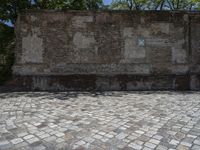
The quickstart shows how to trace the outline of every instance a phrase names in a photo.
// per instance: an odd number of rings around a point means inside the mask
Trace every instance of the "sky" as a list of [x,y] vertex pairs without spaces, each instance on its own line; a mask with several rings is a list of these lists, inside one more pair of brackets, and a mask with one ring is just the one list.
[[113,1],[111,0],[102,0],[104,1],[104,5],[105,3],[106,5],[111,3]]

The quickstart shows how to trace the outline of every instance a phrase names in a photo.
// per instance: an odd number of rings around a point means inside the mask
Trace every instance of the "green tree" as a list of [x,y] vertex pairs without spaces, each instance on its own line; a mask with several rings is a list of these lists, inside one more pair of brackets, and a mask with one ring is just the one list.
[[17,16],[18,13],[23,10],[30,9],[53,9],[64,10],[68,9],[79,10],[95,10],[100,8],[103,4],[102,0],[1,0],[0,5],[0,20],[4,22],[6,21],[10,21],[14,24],[16,20]]
[[110,8],[113,9],[119,9],[117,8],[124,10],[122,9],[127,10],[144,10],[145,8],[145,6],[148,2],[148,0],[113,0],[113,1]]
[[89,10],[96,10],[101,8],[102,6],[103,8],[103,1],[101,0],[84,0],[85,6],[86,4],[86,9]]
[[109,7],[110,9],[115,10],[129,10],[129,9],[127,1],[123,0],[114,0]]
[[170,10],[197,10],[198,8],[198,4],[200,1],[200,0],[169,0],[167,1],[170,8]]
[[78,0],[80,1],[74,0],[52,0],[54,1],[50,0],[34,0],[33,4],[34,8],[41,9],[50,9],[63,10],[68,9],[81,10],[86,9],[85,4],[85,0]]
[[200,8],[200,0],[113,0],[112,5],[111,3],[110,9],[117,9],[134,10],[199,10]]
[[14,48],[14,31],[12,27],[8,27],[8,26],[2,23],[0,23],[0,55],[0,85],[5,81],[11,76],[11,68],[13,64],[14,58],[13,50]]
[[21,10],[26,9],[30,9],[32,5],[31,6],[31,1],[29,0],[1,0],[0,5],[0,20],[3,21],[12,21],[10,22],[15,23],[17,16],[17,15]]
[[150,10],[163,10],[163,9],[165,6],[166,1],[164,0],[153,0],[149,1],[149,3],[147,5],[147,9]]

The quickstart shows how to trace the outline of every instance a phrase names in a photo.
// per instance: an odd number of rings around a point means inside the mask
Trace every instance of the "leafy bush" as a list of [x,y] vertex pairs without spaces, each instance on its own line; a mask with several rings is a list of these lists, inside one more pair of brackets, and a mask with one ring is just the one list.
[[10,78],[12,74],[12,70],[11,69],[14,61],[14,57],[13,50],[15,46],[14,41],[14,30],[13,28],[3,24],[4,23],[0,23],[0,85],[4,83],[6,80]]

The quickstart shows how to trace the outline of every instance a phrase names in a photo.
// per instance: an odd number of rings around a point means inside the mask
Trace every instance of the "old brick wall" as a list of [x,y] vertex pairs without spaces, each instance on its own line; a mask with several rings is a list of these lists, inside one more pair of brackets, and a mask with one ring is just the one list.
[[20,14],[17,23],[16,31],[17,37],[16,60],[13,71],[16,76],[16,80],[17,84],[31,89],[48,90],[75,90],[73,89],[88,90],[94,89],[101,90],[145,90],[182,89],[186,90],[191,89],[196,90],[200,88],[200,66],[200,13],[174,12],[141,12],[119,11],[90,12],[70,11],[47,11],[30,11]]

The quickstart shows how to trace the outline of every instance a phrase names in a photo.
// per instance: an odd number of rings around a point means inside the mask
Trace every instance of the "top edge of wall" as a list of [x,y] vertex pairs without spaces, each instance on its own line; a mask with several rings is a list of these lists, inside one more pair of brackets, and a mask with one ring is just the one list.
[[164,14],[162,13],[169,14],[200,14],[200,11],[171,11],[165,10],[161,11],[149,10],[144,11],[130,10],[56,10],[42,9],[38,10],[34,9],[31,9],[27,10],[23,10],[22,9],[21,14],[28,13],[53,13],[58,12],[65,13],[69,12],[70,13],[130,13],[141,14],[145,13],[150,14],[148,13]]

